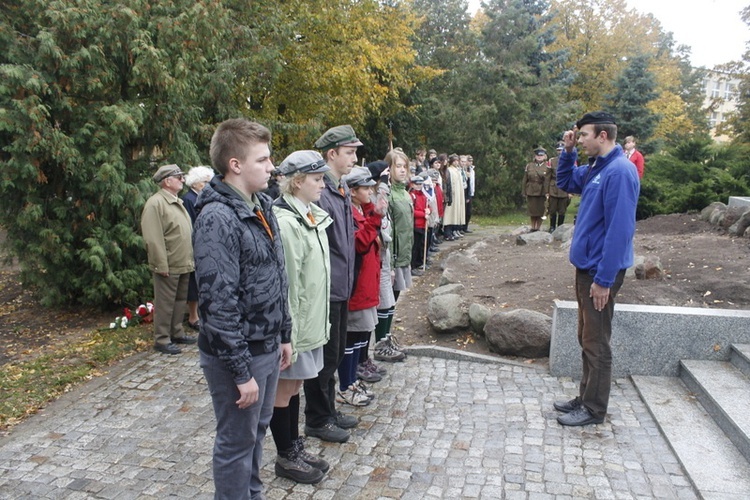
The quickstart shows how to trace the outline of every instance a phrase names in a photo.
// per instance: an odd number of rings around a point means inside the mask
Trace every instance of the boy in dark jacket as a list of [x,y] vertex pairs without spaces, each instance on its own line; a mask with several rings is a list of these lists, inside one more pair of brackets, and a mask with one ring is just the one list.
[[271,207],[271,199],[262,193],[274,167],[270,160],[270,131],[261,125],[244,119],[232,119],[221,123],[212,137],[210,153],[214,168],[220,173],[202,191],[196,203],[199,213],[194,227],[193,240],[199,296],[200,334],[199,338],[200,362],[212,399],[217,422],[213,461],[216,498],[246,499],[263,497],[260,470],[264,437],[272,415],[279,372],[290,365],[291,357],[291,324],[287,301],[288,287],[284,270],[284,255],[277,222]]

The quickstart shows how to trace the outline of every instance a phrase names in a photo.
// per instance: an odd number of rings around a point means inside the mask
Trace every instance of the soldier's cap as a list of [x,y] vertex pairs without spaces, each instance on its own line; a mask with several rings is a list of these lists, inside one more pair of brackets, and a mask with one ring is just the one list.
[[564,149],[564,143],[562,142],[558,142],[556,148],[557,151],[560,151]]
[[534,151],[535,155],[539,155],[539,156],[547,154],[546,149],[539,147],[541,148],[536,148]]
[[326,163],[322,156],[317,151],[309,150],[294,151],[284,159],[277,169],[278,173],[285,176],[289,176],[298,173],[314,174],[327,172],[331,169]]
[[593,124],[612,124],[616,125],[615,117],[611,114],[603,111],[595,111],[593,112],[587,113],[576,123],[576,127],[580,130],[584,125]]
[[174,164],[170,164],[168,165],[164,165],[160,167],[153,176],[152,179],[155,183],[159,184],[165,179],[172,176],[184,175],[184,173],[178,165]]
[[353,168],[350,173],[344,176],[343,179],[350,188],[365,186],[373,186],[378,183],[372,179],[372,175],[369,169],[365,167],[359,166]]
[[418,185],[422,185],[424,182],[425,178],[420,175],[416,175],[416,176],[411,177],[410,182],[413,184]]
[[388,168],[388,164],[382,160],[378,160],[369,163],[365,166],[370,170],[372,179],[377,180],[381,177],[384,171]]
[[318,149],[325,151],[342,146],[349,146],[354,147],[363,146],[363,143],[357,138],[353,128],[349,125],[341,125],[329,129],[319,138],[315,141],[314,146]]

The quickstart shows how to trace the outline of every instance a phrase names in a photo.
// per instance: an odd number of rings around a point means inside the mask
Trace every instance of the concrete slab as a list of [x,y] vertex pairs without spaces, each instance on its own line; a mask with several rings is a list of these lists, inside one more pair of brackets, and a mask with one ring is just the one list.
[[681,379],[690,390],[694,392],[706,410],[713,418],[747,460],[750,460],[750,380],[731,363],[699,360],[683,360],[681,363],[683,368]]
[[[613,377],[621,377],[631,375],[666,376],[679,376],[679,360],[684,359],[729,360],[732,343],[750,344],[750,311],[624,304],[616,304],[612,327]],[[555,301],[550,352],[550,370],[553,375],[581,378],[580,348],[577,339],[578,303],[571,301]]]
[[750,197],[730,196],[728,202],[728,207],[739,207],[750,206]]
[[706,499],[713,498],[746,498],[750,489],[750,466],[746,460],[681,381],[675,377],[633,376],[633,380],[637,390],[684,468],[701,497]]
[[730,356],[730,360],[734,366],[735,366],[743,373],[750,378],[750,344],[732,344],[732,351]]

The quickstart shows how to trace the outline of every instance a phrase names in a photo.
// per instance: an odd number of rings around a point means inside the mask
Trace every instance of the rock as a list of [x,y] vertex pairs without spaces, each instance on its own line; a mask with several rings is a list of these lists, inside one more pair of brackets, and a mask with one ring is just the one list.
[[627,278],[631,278],[635,276],[636,274],[636,269],[638,265],[642,265],[645,261],[645,257],[644,256],[636,255],[634,258],[634,262],[632,266],[627,269],[626,272],[625,277]]
[[730,234],[738,236],[743,236],[747,228],[750,227],[750,210],[748,210],[740,216],[740,217],[735,223],[730,226],[728,230]]
[[466,329],[470,326],[470,320],[466,305],[462,297],[456,294],[445,294],[430,298],[428,302],[427,311],[427,317],[433,328],[438,333],[451,333]]
[[435,289],[430,293],[430,297],[433,297],[448,294],[453,294],[460,295],[464,292],[465,288],[464,284],[458,283],[454,283],[441,286]]
[[447,258],[442,261],[441,265],[442,269],[456,268],[471,271],[476,271],[479,267],[479,261],[475,258],[468,255],[462,251],[460,252],[452,252]]
[[750,207],[746,206],[740,206],[736,207],[729,207],[725,210],[723,218],[719,221],[721,226],[725,228],[729,228],[731,226],[741,218],[746,212],[750,211]]
[[544,231],[536,231],[536,232],[518,235],[516,239],[516,245],[539,244],[548,244],[552,243],[553,239],[552,235]]
[[724,205],[725,206],[717,206],[711,214],[709,218],[709,223],[716,225],[720,223],[720,219],[723,219],[724,214],[728,208]]
[[481,304],[475,303],[470,304],[468,312],[470,321],[470,325],[473,331],[479,335],[483,335],[485,324],[493,312],[487,307]]
[[721,202],[713,202],[702,210],[699,216],[700,220],[706,221],[710,221],[712,215],[714,211],[718,209],[724,211],[722,210],[726,210],[727,206]]
[[654,256],[649,256],[644,259],[644,262],[635,266],[635,275],[637,279],[658,279],[664,277],[664,270],[659,258]]
[[500,354],[523,356],[533,358],[549,356],[552,320],[549,316],[533,311],[521,309],[511,311],[494,313],[487,321],[484,331],[490,350]]
[[529,233],[531,227],[527,226],[520,226],[511,232],[511,236],[516,236]]
[[439,280],[438,286],[441,287],[450,284],[460,283],[461,276],[460,272],[459,272],[452,268],[448,268],[443,271]]
[[557,227],[552,234],[554,240],[564,242],[571,240],[573,236],[575,226],[572,224],[564,224]]

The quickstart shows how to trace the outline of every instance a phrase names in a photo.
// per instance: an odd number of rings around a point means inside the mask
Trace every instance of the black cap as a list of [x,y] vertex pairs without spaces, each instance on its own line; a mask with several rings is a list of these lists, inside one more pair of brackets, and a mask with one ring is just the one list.
[[366,167],[370,170],[372,179],[376,180],[380,179],[383,172],[388,168],[388,164],[382,160],[377,160],[367,164]]
[[576,123],[576,128],[581,129],[584,125],[593,124],[611,124],[616,125],[614,116],[609,113],[602,111],[596,111],[587,113]]

